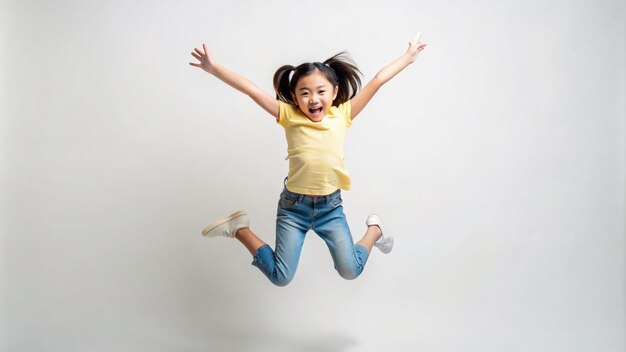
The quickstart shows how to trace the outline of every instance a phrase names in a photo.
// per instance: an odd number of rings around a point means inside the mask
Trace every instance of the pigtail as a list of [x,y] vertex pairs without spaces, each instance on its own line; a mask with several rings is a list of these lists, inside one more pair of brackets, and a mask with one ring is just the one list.
[[276,99],[284,102],[289,104],[296,105],[294,101],[291,93],[290,84],[290,75],[296,68],[291,65],[284,65],[278,69],[274,75],[273,82],[274,87],[276,94]]
[[361,87],[361,72],[351,59],[347,52],[341,52],[326,60],[324,64],[332,68],[337,77],[338,87],[339,87],[337,96],[332,105],[338,105],[347,101],[354,97]]

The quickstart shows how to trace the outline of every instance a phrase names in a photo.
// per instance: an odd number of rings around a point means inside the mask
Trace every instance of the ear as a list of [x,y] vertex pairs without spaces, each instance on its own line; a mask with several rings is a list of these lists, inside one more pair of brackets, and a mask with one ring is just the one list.
[[297,105],[298,105],[298,101],[296,97],[295,93],[292,92],[291,95],[292,99],[296,104]]
[[333,98],[333,102],[336,99],[338,92],[339,87],[337,86],[334,87]]

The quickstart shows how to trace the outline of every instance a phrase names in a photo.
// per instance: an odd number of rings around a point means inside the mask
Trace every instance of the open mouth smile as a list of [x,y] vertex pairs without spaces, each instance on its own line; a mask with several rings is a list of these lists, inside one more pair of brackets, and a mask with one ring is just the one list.
[[315,114],[317,113],[321,113],[323,109],[324,108],[320,107],[318,108],[310,108],[308,109],[310,113]]

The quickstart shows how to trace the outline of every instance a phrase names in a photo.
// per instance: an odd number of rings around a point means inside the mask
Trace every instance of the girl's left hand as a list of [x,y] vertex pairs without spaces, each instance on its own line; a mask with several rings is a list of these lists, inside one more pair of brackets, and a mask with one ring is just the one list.
[[407,56],[408,54],[409,59],[409,63],[413,63],[416,59],[417,55],[426,47],[426,44],[421,42],[421,33],[418,33],[413,41],[409,42],[409,47],[406,53]]
[[203,50],[197,49],[199,48],[194,48],[194,52],[191,52],[191,55],[197,59],[199,63],[190,62],[189,64],[193,66],[198,67],[211,74],[215,74],[215,69],[216,63],[211,54],[208,50],[206,44],[203,43]]

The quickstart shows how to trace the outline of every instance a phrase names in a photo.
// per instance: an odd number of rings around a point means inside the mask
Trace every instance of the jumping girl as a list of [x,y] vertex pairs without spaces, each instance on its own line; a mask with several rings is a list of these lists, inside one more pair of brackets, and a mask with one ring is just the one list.
[[393,247],[393,238],[379,216],[372,214],[366,219],[367,230],[362,238],[355,245],[342,208],[341,190],[350,190],[350,178],[344,166],[344,143],[347,130],[354,120],[365,107],[380,87],[413,62],[427,44],[421,43],[419,33],[403,55],[380,70],[372,80],[361,89],[360,71],[349,59],[345,53],[338,54],[323,62],[304,63],[296,67],[288,65],[278,68],[273,80],[276,98],[261,90],[247,79],[215,62],[205,43],[202,50],[195,48],[191,54],[199,63],[189,62],[193,66],[198,67],[250,97],[276,120],[285,130],[288,147],[289,171],[278,204],[276,224],[276,240],[274,250],[252,232],[246,212],[240,211],[207,226],[202,233],[206,237],[224,236],[238,239],[253,256],[253,265],[257,267],[277,286],[285,286],[294,278],[306,233],[311,229],[326,242],[339,275],[346,279],[354,279],[360,275],[374,245],[384,253],[389,253]]

